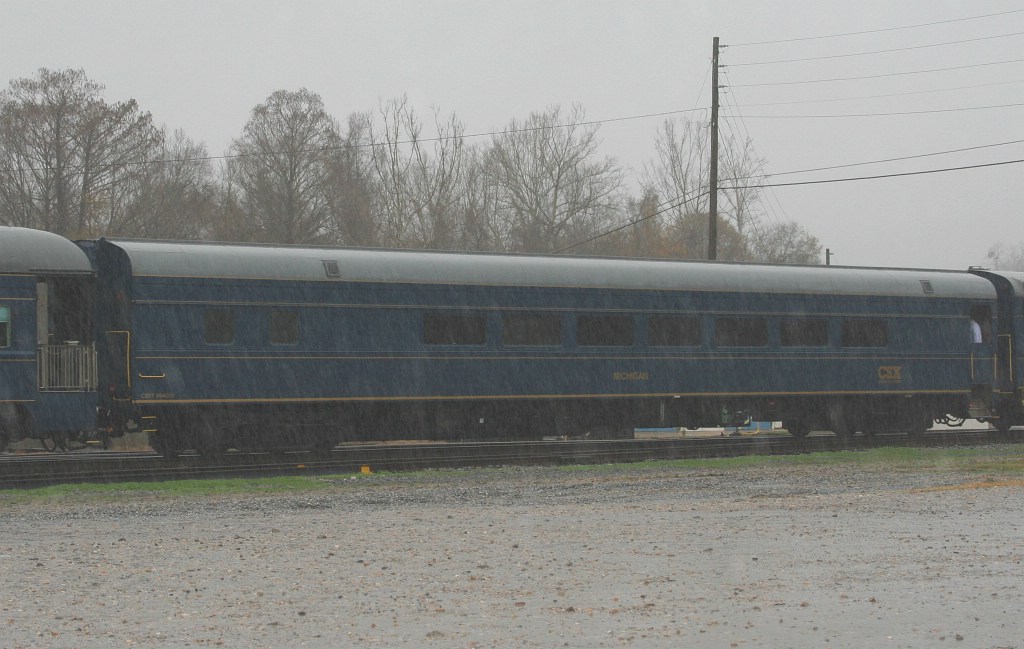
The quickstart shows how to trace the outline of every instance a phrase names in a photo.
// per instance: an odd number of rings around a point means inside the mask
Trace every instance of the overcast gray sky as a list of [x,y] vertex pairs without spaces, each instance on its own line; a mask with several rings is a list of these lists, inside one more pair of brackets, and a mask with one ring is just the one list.
[[[169,1],[0,0],[0,84],[35,75],[38,68],[80,68],[105,87],[108,102],[133,98],[161,124],[205,143],[212,155],[221,155],[239,134],[252,108],[277,90],[306,88],[321,95],[328,109],[343,123],[351,112],[374,110],[380,101],[406,94],[421,117],[455,112],[471,134],[499,130],[513,120],[554,105],[582,104],[589,119],[600,120],[605,153],[620,159],[634,182],[653,153],[654,133],[665,117],[638,117],[659,113],[709,109],[712,38],[719,35],[724,46],[722,131],[751,137],[773,183],[786,183],[913,172],[1024,159],[1024,115],[1024,2],[1017,0],[814,0],[518,1],[421,0]],[[777,187],[764,191],[767,221],[796,220],[832,249],[839,264],[959,268],[984,263],[991,244],[1023,242],[1024,163],[852,182]],[[969,151],[797,174],[790,172],[975,148]]]

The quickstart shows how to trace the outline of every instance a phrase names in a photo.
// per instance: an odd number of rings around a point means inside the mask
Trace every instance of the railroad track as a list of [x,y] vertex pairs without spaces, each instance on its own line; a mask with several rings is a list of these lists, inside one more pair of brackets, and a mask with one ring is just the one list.
[[310,474],[357,473],[367,467],[373,471],[404,471],[426,469],[521,465],[552,465],[626,463],[643,461],[788,454],[895,446],[948,447],[1024,442],[1022,431],[960,430],[932,431],[914,439],[902,434],[858,436],[846,442],[826,433],[799,439],[786,436],[759,436],[618,440],[566,440],[476,443],[344,444],[325,454],[299,453],[229,453],[215,459],[186,454],[170,462],[151,452],[94,451],[0,456],[0,488],[25,488],[57,484],[153,481],[206,478],[257,477]]

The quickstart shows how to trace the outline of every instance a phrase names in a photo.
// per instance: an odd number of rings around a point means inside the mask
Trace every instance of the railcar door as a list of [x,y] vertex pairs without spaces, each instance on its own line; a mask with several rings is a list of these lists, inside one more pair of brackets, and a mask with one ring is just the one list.
[[[992,377],[989,402],[997,427],[1006,428],[1020,422],[1022,415],[1022,409],[1018,393],[1018,382],[1014,371],[1020,371],[1015,365],[1014,353],[1020,353],[1015,347],[1021,342],[1017,339],[1021,301],[1018,289],[1023,284],[1020,274],[977,270],[973,272],[990,280],[996,288],[997,296],[996,315],[992,329]],[[973,408],[975,399],[971,399]]]
[[109,380],[107,388],[110,398],[114,401],[130,401],[132,396],[131,367],[131,333],[127,330],[106,331],[107,340],[106,375]]
[[37,280],[37,311],[38,375],[40,391],[65,392],[93,391],[96,387],[96,354],[92,334],[92,314],[93,294],[91,277],[52,275]]
[[997,311],[992,333],[994,339],[992,343],[993,365],[993,385],[996,392],[1002,394],[1012,394],[1016,384],[1013,359],[1016,296],[1012,284],[1006,277],[992,273],[985,273],[985,276],[992,280],[997,290]]

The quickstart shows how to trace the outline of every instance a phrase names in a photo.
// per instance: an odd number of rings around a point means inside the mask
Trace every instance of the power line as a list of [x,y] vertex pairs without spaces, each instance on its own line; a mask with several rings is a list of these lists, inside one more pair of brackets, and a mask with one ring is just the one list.
[[[865,176],[780,183],[763,183],[747,185],[734,185],[725,187],[721,189],[768,189],[783,187],[863,181],[934,174],[993,167],[1024,163],[1024,158],[1005,161],[936,169]],[[668,200],[660,204],[667,206],[649,215],[638,218],[572,245],[555,251],[553,254],[559,254],[582,246],[665,213],[705,194],[709,194],[711,190],[704,190]],[[772,174],[775,176],[801,172],[794,171]]]
[[[767,208],[766,215],[770,214],[776,226],[782,226],[782,221],[776,212],[776,206],[786,221],[793,221],[789,216],[782,202],[773,188],[769,188],[764,193],[766,197],[764,204]],[[728,92],[727,97],[732,104],[741,126],[748,140],[753,144],[754,141],[747,126],[743,115],[732,94]],[[758,163],[761,178],[765,178],[765,160],[759,157],[755,157]],[[758,237],[763,238],[764,234],[758,231],[758,218],[751,219],[753,229]],[[725,76],[728,82],[729,73],[727,69]],[[729,124],[731,120],[727,118],[725,122]]]
[[785,105],[823,103],[843,101],[852,101],[874,99],[898,97],[973,89],[1024,83],[1024,79],[1017,79],[1008,81],[926,90],[846,97],[840,97],[812,100],[798,100],[782,102],[766,102],[739,104],[733,106],[746,108],[753,107],[787,106]]
[[[736,223],[736,229],[742,237],[746,235],[745,229],[751,230],[759,239],[762,235],[760,219],[750,211],[743,212],[741,220],[740,207],[730,191],[724,191],[725,198],[734,208],[733,219]],[[774,205],[767,198],[764,203],[767,209],[762,212],[765,219],[774,225],[778,225],[780,221],[775,211]],[[735,141],[739,141],[742,134],[737,131],[730,120],[723,120],[723,124],[728,128]],[[759,170],[763,173],[764,160],[759,157],[754,150],[754,159]],[[753,141],[740,117],[740,124],[746,134],[747,140],[753,148]],[[722,183],[727,179],[719,178],[719,189],[728,190],[733,187],[723,187]],[[777,200],[773,190],[769,189],[769,193]],[[781,203],[778,204],[781,210]]]
[[[774,173],[762,173],[760,177],[772,178],[780,176],[809,173],[877,164],[896,162],[952,154],[1024,143],[1024,139],[941,151],[869,161],[836,165]],[[751,177],[739,177],[722,180],[731,181],[747,180]]]
[[909,111],[899,111],[876,113],[827,114],[793,115],[746,115],[752,119],[821,119],[840,118],[897,116],[931,114],[957,112],[965,112],[979,110],[989,110],[1024,106],[1024,102],[1008,104],[940,109]]
[[810,57],[751,62],[730,63],[728,67],[737,67],[799,62],[826,60],[874,55],[932,48],[982,41],[1013,37],[1024,35],[1024,31],[1005,34],[953,41],[870,51],[842,54],[826,55]]
[[740,47],[775,44],[846,37],[903,30],[914,29],[939,25],[983,19],[1024,12],[1024,8],[994,13],[917,24],[833,34],[791,38],[787,39],[732,44],[728,47]]
[[[745,123],[744,116],[730,94],[727,94],[727,101],[731,101],[742,128],[748,140],[753,144],[754,141]],[[785,208],[772,189],[769,188],[769,193],[774,201],[787,220],[790,220]],[[776,225],[780,225],[781,221],[775,213],[775,208],[769,200],[766,204],[775,221]],[[766,177],[764,166],[765,160],[759,157],[755,156],[760,172],[761,177]],[[731,124],[728,118],[724,120],[726,124]]]
[[702,108],[698,108],[697,104],[699,103],[710,76],[710,67],[705,71],[705,76],[702,82],[699,90],[697,95],[695,99],[694,107],[691,112],[696,112],[699,110],[705,110]]
[[751,84],[733,84],[732,87],[749,87],[795,85],[831,82],[873,79],[950,71],[977,68],[1023,62],[1024,58],[1008,60],[932,69],[909,71],[850,77],[842,77],[796,81],[750,83]]
[[799,181],[787,183],[770,183],[730,187],[734,189],[781,187],[848,182],[894,178],[932,174],[1001,166],[1024,163],[1024,158],[997,162],[919,171],[844,178],[806,181]]

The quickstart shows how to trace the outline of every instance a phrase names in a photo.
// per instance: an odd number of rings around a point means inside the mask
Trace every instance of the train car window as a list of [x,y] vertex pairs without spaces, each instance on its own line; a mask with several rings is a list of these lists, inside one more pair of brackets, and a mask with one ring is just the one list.
[[700,319],[691,317],[653,316],[648,319],[648,344],[652,346],[697,346],[701,344],[702,336]]
[[562,345],[562,320],[560,316],[552,315],[528,314],[507,314],[502,317],[502,344],[513,346],[558,346]]
[[11,337],[10,336],[11,316],[10,307],[6,306],[0,305],[0,348],[5,348],[10,346]]
[[204,339],[207,344],[230,344],[234,342],[234,334],[235,330],[234,321],[234,314],[230,309],[217,308],[213,309],[208,309],[204,314]]
[[633,344],[634,338],[634,322],[632,316],[613,315],[615,316],[580,316],[577,320],[577,344],[583,346],[629,346]]
[[272,311],[270,315],[270,343],[276,345],[294,345],[298,343],[299,327],[299,322],[298,313],[293,311]]
[[882,320],[848,320],[843,322],[842,327],[841,343],[843,347],[886,347],[888,343],[888,334],[887,323]]
[[719,318],[715,325],[715,342],[717,346],[765,347],[768,342],[767,321],[759,318]]
[[429,345],[483,345],[486,339],[485,317],[480,315],[433,314],[429,313],[423,316],[424,333],[423,342]]
[[822,319],[782,319],[780,323],[780,344],[784,347],[823,347],[828,345],[828,330],[827,321]]

